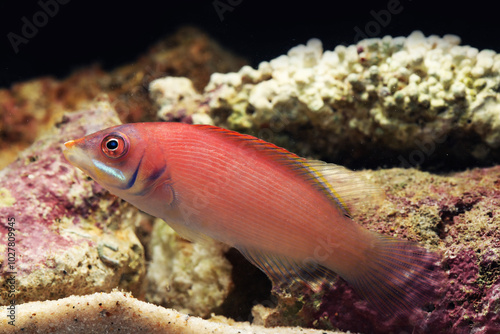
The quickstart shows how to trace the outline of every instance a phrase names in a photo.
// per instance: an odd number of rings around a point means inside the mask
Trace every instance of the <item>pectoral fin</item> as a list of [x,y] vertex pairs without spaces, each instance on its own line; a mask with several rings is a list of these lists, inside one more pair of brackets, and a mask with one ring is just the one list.
[[180,223],[175,222],[170,219],[164,219],[165,222],[177,233],[183,238],[189,241],[199,243],[205,245],[217,242],[217,241],[203,233],[197,231],[193,229],[191,229]]

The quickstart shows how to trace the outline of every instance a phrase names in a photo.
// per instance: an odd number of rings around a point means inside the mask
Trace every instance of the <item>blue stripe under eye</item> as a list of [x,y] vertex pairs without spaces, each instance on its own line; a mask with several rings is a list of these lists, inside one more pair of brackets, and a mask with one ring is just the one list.
[[92,159],[92,161],[97,168],[103,172],[116,178],[120,180],[121,181],[125,181],[125,177],[123,173],[119,170],[109,166],[97,160]]
[[137,178],[138,172],[142,162],[142,158],[144,157],[141,157],[141,158],[138,165],[137,165],[136,169],[133,174],[125,188],[126,189],[130,189],[134,185]]

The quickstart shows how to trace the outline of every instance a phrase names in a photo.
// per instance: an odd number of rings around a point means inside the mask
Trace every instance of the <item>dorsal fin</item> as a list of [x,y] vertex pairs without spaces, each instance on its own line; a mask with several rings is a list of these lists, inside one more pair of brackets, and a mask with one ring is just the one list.
[[347,208],[339,197],[323,176],[313,168],[309,168],[308,160],[275,145],[250,135],[244,134],[210,125],[193,125],[198,128],[216,133],[237,144],[259,153],[282,166],[286,166],[291,171],[298,177],[304,180],[319,191],[329,198],[331,202],[335,204],[337,208],[347,216],[349,215]]
[[346,209],[350,213],[356,212],[357,209],[366,205],[378,205],[385,199],[385,194],[381,188],[370,182],[359,174],[344,167],[331,163],[327,163],[317,160],[309,160],[308,163],[309,167],[317,171],[332,188],[341,200]]
[[248,134],[244,134],[234,131],[222,128],[216,126],[200,124],[195,124],[194,127],[208,131],[214,132],[224,136],[228,139],[234,142],[254,146],[260,150],[265,151],[269,153],[278,155],[278,157],[283,158],[283,155],[293,159],[305,160],[304,159],[291,152],[272,143],[263,140]]
[[308,160],[275,145],[250,135],[244,134],[218,127],[209,125],[193,125],[197,128],[217,133],[234,142],[239,145],[244,145],[251,149],[255,150],[283,166],[287,166],[292,171],[299,177],[305,180],[311,185],[330,199],[341,212],[346,216],[350,216],[351,212],[355,211],[356,206],[367,201],[371,203],[380,200],[384,198],[380,189],[364,181],[353,172],[341,166],[326,163],[322,161],[314,160]]

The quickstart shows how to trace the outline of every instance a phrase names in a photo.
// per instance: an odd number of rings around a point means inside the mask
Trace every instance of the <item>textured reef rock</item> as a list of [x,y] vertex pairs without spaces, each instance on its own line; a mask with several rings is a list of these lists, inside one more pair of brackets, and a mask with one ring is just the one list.
[[[209,320],[205,320],[169,309],[165,309],[133,298],[130,294],[119,292],[114,292],[106,294],[100,293],[79,297],[70,297],[54,301],[25,303],[17,308],[18,316],[16,327],[20,333],[47,333],[70,334],[107,333],[131,333],[196,334],[206,333],[221,334],[253,334],[257,333],[268,334],[342,334],[339,332],[309,329],[294,327],[266,328],[245,323],[237,323],[223,317],[219,317]],[[7,323],[6,317],[0,317],[0,333],[13,333],[13,329]],[[6,307],[0,307],[1,314],[6,314]]]
[[0,294],[0,305],[9,304],[14,298],[7,293],[13,289],[16,303],[60,298],[74,294],[84,294],[101,291],[109,291],[117,287],[139,294],[145,272],[144,249],[134,233],[133,223],[137,216],[137,210],[113,196],[68,163],[62,155],[62,146],[65,141],[86,135],[103,127],[119,124],[119,119],[106,101],[87,111],[68,115],[48,134],[39,139],[28,149],[22,152],[18,159],[0,172]]
[[[214,74],[204,94],[193,94],[186,82],[181,85],[174,80],[159,79],[151,84],[151,94],[159,106],[160,119],[218,125],[255,134],[307,156],[319,156],[344,163],[342,151],[370,160],[369,149],[381,156],[385,154],[398,156],[397,163],[405,167],[424,165],[451,170],[452,158],[464,154],[478,159],[477,164],[497,154],[500,112],[498,88],[500,65],[500,58],[491,51],[477,51],[474,47],[458,46],[459,38],[452,36],[424,38],[419,32],[407,38],[386,38],[361,41],[357,46],[339,47],[333,52],[322,52],[320,43],[314,40],[291,50],[288,55],[260,64],[258,71],[245,66],[238,73]],[[375,309],[360,297],[342,280],[332,282],[320,292],[313,292],[298,283],[288,287],[274,287],[273,291],[278,298],[278,306],[271,309],[258,304],[252,311],[256,323],[268,326],[289,325],[322,328],[336,328],[364,333],[409,332],[420,333],[432,331],[446,333],[480,332],[491,333],[500,331],[500,305],[498,301],[500,282],[500,210],[500,168],[495,167],[442,176],[420,172],[414,169],[394,169],[360,172],[386,190],[387,198],[380,208],[370,207],[357,213],[355,219],[372,230],[419,242],[442,255],[443,276],[438,283],[443,288],[438,297],[412,318],[381,321]],[[187,87],[185,95],[179,89],[173,95],[169,87]],[[196,115],[210,115],[212,122]]]
[[421,32],[414,32],[408,37],[387,37],[362,40],[357,45],[337,46],[334,51],[323,51],[321,41],[313,39],[290,50],[288,54],[260,64],[256,70],[246,65],[235,73],[213,74],[202,98],[200,107],[208,110],[215,124],[268,139],[303,156],[311,156],[355,167],[438,165],[437,157],[447,154],[449,160],[477,167],[477,159],[486,163],[500,160],[500,55],[490,50],[479,50],[469,46],[461,46],[459,38],[453,35],[425,37]]
[[[232,288],[231,265],[224,255],[227,250],[226,246],[219,244],[209,247],[193,244],[180,238],[162,221],[158,219],[152,225],[152,219],[108,192],[65,160],[61,153],[63,142],[121,123],[116,112],[109,103],[109,99],[103,97],[88,109],[65,115],[53,131],[37,141],[13,163],[0,172],[0,240],[7,240],[9,217],[15,217],[16,259],[15,263],[16,275],[9,275],[7,242],[0,243],[0,256],[1,269],[0,286],[8,287],[10,277],[16,277],[16,302],[61,298],[73,294],[84,294],[100,291],[109,291],[116,287],[122,288],[159,305],[174,307],[192,315],[207,317],[216,308],[222,304]],[[7,297],[8,289],[4,289],[0,298],[0,305],[7,305],[12,298]],[[147,227],[153,228],[140,241],[135,234]],[[145,254],[141,241],[147,246],[149,264],[146,278]]]
[[212,73],[235,71],[245,64],[243,60],[227,52],[205,34],[195,28],[184,28],[175,34],[157,43],[143,56],[131,64],[120,67],[108,73],[104,72],[98,65],[80,70],[64,80],[58,80],[48,77],[15,84],[9,89],[0,89],[0,169],[15,159],[19,151],[32,143],[38,135],[49,129],[66,111],[79,110],[103,92],[108,95],[122,122],[134,122],[155,119],[154,108],[148,95],[148,85],[154,79],[166,76],[183,76],[191,79],[196,89],[201,90],[207,84]]
[[342,279],[331,283],[318,293],[313,293],[299,283],[285,289],[275,288],[275,292],[279,299],[278,307],[273,309],[257,306],[253,310],[256,323],[269,326],[290,324],[321,328],[336,328],[364,333],[500,333],[500,166],[491,168],[476,169],[447,176],[441,176],[413,170],[399,169],[359,172],[386,190],[386,199],[380,207],[369,206],[355,215],[354,219],[371,230],[419,242],[431,250],[439,252],[442,256],[443,275],[440,292],[437,299],[425,307],[421,314],[415,314],[415,319],[390,319],[382,322],[373,307],[360,298]]
[[[323,52],[320,41],[315,40],[292,49],[288,54],[260,64],[257,70],[246,66],[236,73],[213,75],[203,94],[196,94],[182,78],[164,78],[153,82],[150,87],[152,98],[158,103],[160,119],[217,125],[256,135],[305,156],[311,156],[354,166],[395,165],[407,168],[421,166],[444,170],[479,165],[499,159],[500,131],[500,57],[493,51],[458,45],[460,41],[457,36],[425,37],[418,31],[407,37],[362,40],[358,44]],[[396,169],[362,173],[386,190],[387,197],[381,208],[357,212],[356,220],[373,230],[419,242],[442,255],[441,296],[413,318],[380,320],[375,310],[363,300],[343,281],[330,282],[331,286],[316,294],[300,284],[272,289],[279,300],[276,308],[254,306],[253,315],[256,323],[267,325],[298,325],[321,328],[338,328],[365,333],[410,332],[498,332],[500,307],[497,300],[500,283],[500,225],[498,208],[500,176],[498,167],[442,176],[410,170]]]
[[224,256],[229,247],[218,243],[207,245],[194,244],[181,238],[161,219],[156,219],[152,233],[152,238],[149,244],[151,251],[151,258],[148,268],[147,277],[146,300],[154,304],[176,309],[187,314],[206,317],[224,302],[232,288],[232,281],[231,276],[232,266]]
[[158,121],[173,121],[197,124],[203,124],[214,125],[212,119],[209,114],[209,109],[208,105],[204,104],[202,100],[202,95],[196,92],[191,82],[188,78],[178,77],[167,77],[155,80],[149,86],[151,98],[159,109],[156,116]]
[[[0,172],[0,238],[5,241],[9,217],[16,217],[16,238],[21,256],[17,259],[18,301],[57,299],[73,293],[82,294],[119,287],[153,303],[205,317],[213,312],[242,320],[252,319],[243,310],[252,308],[254,326],[215,316],[209,321],[139,301],[124,293],[99,294],[18,305],[19,323],[28,333],[52,331],[62,333],[117,331],[196,333],[204,332],[225,333],[318,333],[304,327],[369,333],[500,333],[500,166],[439,175],[408,168],[358,172],[385,190],[384,202],[365,206],[356,211],[353,219],[372,230],[418,242],[441,255],[440,294],[408,319],[380,319],[374,307],[359,297],[341,278],[327,283],[317,292],[297,282],[289,286],[275,286],[266,302],[254,296],[236,297],[264,284],[231,257],[222,246],[207,248],[181,240],[162,222],[153,220],[112,196],[63,160],[60,150],[62,142],[119,122],[104,102],[84,114],[67,115],[50,136],[43,137],[10,166]],[[159,120],[218,125],[254,134],[300,154],[352,166],[423,166],[447,171],[499,161],[500,129],[499,85],[500,57],[493,52],[460,45],[456,36],[426,37],[417,32],[406,38],[365,39],[354,45],[323,52],[320,41],[314,40],[254,69],[246,66],[236,73],[213,75],[204,92],[200,91],[217,62],[205,37],[188,37],[185,42],[162,44],[137,64],[121,68],[108,76],[98,70],[84,71],[61,83],[45,79],[17,85],[10,91],[0,91],[1,115],[15,128],[6,136],[19,146],[30,141],[57,113],[44,114],[41,106],[71,110],[103,90],[107,92],[122,121]],[[153,81],[161,71],[152,70],[169,63],[166,75],[190,76],[194,62],[208,74],[203,80],[167,77]],[[0,243],[2,289],[8,287],[6,268],[8,250]],[[24,123],[15,109],[36,114],[38,122],[27,122],[22,131],[16,124]],[[268,329],[256,326],[299,326],[303,328]],[[3,289],[0,301],[5,306],[9,301]],[[0,334],[4,327],[6,318],[0,318]],[[135,238],[134,224],[143,246]],[[149,264],[146,275],[143,252]],[[150,83],[150,97],[146,96],[146,85]]]

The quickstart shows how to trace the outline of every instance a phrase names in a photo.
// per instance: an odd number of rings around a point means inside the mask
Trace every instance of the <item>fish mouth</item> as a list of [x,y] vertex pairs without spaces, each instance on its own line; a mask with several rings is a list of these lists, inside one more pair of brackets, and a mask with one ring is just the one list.
[[[75,140],[71,140],[65,143],[64,144],[63,153],[66,159],[70,164],[79,169],[93,179],[97,181],[102,185],[111,187],[116,186],[113,178],[108,175],[109,171],[104,167],[105,171],[101,170],[104,168],[100,165],[106,166],[107,165],[102,163],[97,159],[95,159],[91,151],[87,150],[87,146],[84,139],[79,139]],[[125,178],[123,174],[121,178]]]
[[71,140],[65,143],[64,142],[63,155],[65,156],[66,160],[70,162],[74,166],[89,174],[89,170],[92,165],[91,160],[85,153],[83,149],[78,146],[78,140]]
[[76,144],[76,140],[71,140],[64,143],[64,144],[67,149],[70,149]]

